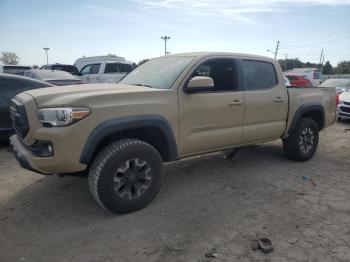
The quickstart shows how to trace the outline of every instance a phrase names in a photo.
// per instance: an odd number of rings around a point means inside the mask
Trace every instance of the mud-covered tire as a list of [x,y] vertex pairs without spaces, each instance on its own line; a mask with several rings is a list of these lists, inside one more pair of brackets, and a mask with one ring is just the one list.
[[319,137],[319,132],[317,124],[313,119],[309,118],[302,118],[297,125],[293,132],[289,136],[289,137],[283,140],[283,146],[284,150],[288,157],[293,160],[302,162],[311,159],[315,153],[318,145]]
[[162,184],[163,172],[163,164],[162,159],[158,151],[151,145],[142,141],[134,139],[123,139],[111,143],[98,153],[91,165],[88,178],[90,192],[100,206],[115,213],[129,213],[140,209],[148,205],[154,198],[157,194]]

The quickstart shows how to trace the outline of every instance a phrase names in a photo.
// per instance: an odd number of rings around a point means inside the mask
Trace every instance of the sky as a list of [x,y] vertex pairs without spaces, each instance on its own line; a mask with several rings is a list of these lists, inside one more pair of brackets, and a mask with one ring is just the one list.
[[147,0],[73,0],[48,1],[38,0],[0,0],[0,52],[15,52],[20,58],[20,63],[28,65],[41,65],[47,63],[43,47],[49,47],[49,63],[64,63],[73,64],[76,59],[83,56],[114,54],[135,62],[148,58],[164,55],[164,42],[160,36],[170,36],[168,43],[168,51],[173,54],[186,52],[209,51],[222,51],[274,56],[273,52],[279,39],[280,47],[277,58],[298,58],[305,62],[319,62],[322,48],[324,49],[325,61],[329,60],[333,66],[344,60],[350,60],[350,0]]

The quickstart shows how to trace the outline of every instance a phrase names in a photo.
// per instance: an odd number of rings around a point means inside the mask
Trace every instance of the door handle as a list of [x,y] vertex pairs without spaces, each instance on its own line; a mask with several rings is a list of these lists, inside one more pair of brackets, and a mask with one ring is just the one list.
[[277,103],[279,102],[283,102],[284,100],[284,99],[280,97],[276,97],[273,101]]
[[232,101],[228,104],[231,106],[232,105],[241,105],[242,103],[242,101],[237,99]]

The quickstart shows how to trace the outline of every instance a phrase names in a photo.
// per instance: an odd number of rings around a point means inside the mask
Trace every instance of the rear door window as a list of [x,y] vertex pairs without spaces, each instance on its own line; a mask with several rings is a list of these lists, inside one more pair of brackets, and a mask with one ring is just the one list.
[[105,68],[105,72],[103,73],[127,73],[131,71],[132,71],[132,66],[128,64],[114,63],[107,63]]
[[242,69],[243,85],[245,90],[250,91],[248,90],[253,90],[270,89],[277,85],[278,82],[275,70],[273,64],[268,62],[252,60],[241,60]]

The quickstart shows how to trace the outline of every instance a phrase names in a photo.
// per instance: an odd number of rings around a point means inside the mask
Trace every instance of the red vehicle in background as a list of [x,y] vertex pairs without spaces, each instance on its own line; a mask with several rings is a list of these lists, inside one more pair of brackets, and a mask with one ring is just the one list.
[[303,76],[299,75],[286,75],[286,77],[290,80],[291,86],[298,87],[310,87],[312,86],[310,81]]

